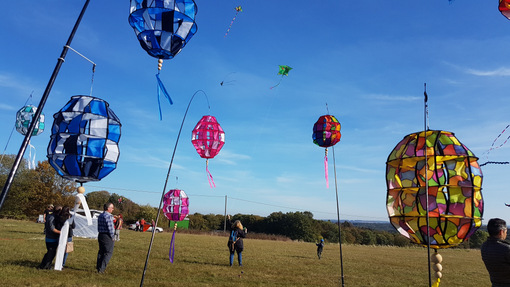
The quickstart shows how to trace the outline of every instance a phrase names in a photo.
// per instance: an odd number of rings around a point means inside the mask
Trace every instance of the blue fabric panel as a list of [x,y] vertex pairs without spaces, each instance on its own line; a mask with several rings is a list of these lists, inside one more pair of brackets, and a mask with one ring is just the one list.
[[120,139],[120,126],[118,125],[109,125],[109,129],[108,138],[109,139],[115,142],[118,142]]
[[107,116],[106,107],[105,102],[101,101],[99,101],[93,100],[95,101],[91,101],[90,104],[91,113],[98,115]]
[[103,158],[104,156],[104,152],[106,140],[104,139],[99,139],[89,138],[87,144],[87,148],[86,155],[88,156],[92,156],[98,158]]
[[75,176],[80,176],[82,175],[76,158],[78,157],[75,155],[70,155],[68,154],[65,158],[64,160],[63,169],[68,175]]

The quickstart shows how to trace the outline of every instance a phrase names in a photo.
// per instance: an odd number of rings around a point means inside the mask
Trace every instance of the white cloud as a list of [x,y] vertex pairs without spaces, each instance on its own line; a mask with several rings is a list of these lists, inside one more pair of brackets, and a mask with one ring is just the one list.
[[423,100],[423,97],[415,96],[396,96],[377,94],[373,94],[371,95],[367,95],[363,97],[369,99],[373,100],[392,101],[405,101],[409,102],[414,101]]
[[468,69],[465,71],[469,74],[470,74],[478,76],[510,76],[510,68],[506,68],[503,67],[492,70],[486,70]]

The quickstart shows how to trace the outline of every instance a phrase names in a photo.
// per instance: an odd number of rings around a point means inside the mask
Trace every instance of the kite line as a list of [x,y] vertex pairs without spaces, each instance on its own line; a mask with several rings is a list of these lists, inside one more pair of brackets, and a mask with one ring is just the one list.
[[[498,149],[505,145],[509,140],[510,139],[510,135],[506,138],[504,142],[497,146],[495,146],[498,140],[507,130],[510,126],[510,125],[507,125],[497,137],[496,137],[491,145],[491,147],[485,152],[481,155],[486,155],[486,159],[490,158],[489,157],[489,153],[493,150]],[[510,162],[506,161],[505,162],[497,161],[488,161],[480,165],[480,167],[489,164],[510,164]]]

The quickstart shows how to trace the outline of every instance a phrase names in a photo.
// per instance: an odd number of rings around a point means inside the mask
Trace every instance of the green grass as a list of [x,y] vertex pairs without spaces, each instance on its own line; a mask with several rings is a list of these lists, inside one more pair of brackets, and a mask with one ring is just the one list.
[[[244,240],[243,266],[228,267],[227,236],[203,235],[176,233],[175,262],[169,263],[168,254],[172,233],[156,234],[143,286],[340,286],[340,266],[339,245],[326,244],[321,261],[316,258],[316,246],[312,243],[257,240],[248,238]],[[44,270],[36,269],[46,251],[42,225],[31,222],[0,219],[0,286],[139,286],[141,280],[151,234],[121,230],[121,241],[116,243],[113,256],[105,274],[95,274],[95,265],[98,247],[97,240],[75,238],[75,252],[70,254],[64,271]],[[428,286],[427,249],[418,247],[407,248],[372,246],[343,245],[344,280],[346,286]],[[443,278],[440,286],[490,286],[489,277],[481,259],[479,250],[447,249],[439,251],[443,258]]]

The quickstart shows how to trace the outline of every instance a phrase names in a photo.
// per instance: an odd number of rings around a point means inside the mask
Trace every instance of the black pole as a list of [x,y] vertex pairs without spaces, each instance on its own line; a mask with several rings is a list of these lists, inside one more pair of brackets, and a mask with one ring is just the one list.
[[429,207],[429,203],[428,180],[428,169],[427,146],[427,138],[428,124],[427,120],[428,108],[428,96],[426,90],[426,83],[424,83],[424,138],[425,142],[424,146],[425,162],[425,180],[426,202],[426,214],[427,236],[427,252],[428,260],[427,258],[428,266],[428,277],[429,287],[432,286],[431,275],[431,264],[430,260],[431,256],[430,251],[430,228]]
[[341,277],[341,287],[345,286],[344,283],[343,259],[342,253],[341,234],[341,227],[340,218],[339,207],[338,188],[337,184],[336,163],[334,146],[332,147],[333,151],[333,160],[334,166],[335,186],[336,197],[337,213],[337,222],[339,230],[339,241],[340,257]]
[[206,95],[207,100],[207,96],[203,90],[199,90],[194,93],[189,102],[186,110],[183,117],[174,148],[166,178],[158,210],[156,220],[152,229],[152,233],[150,242],[147,254],[143,272],[140,284],[140,287],[144,286],[143,285],[145,276],[152,247],[156,228],[159,218],[161,211],[165,193],[174,158],[178,143],[185,119],[192,101],[197,93],[201,91]]
[[62,52],[59,58],[49,81],[35,113],[26,135],[11,169],[0,196],[0,210],[1,210],[13,181],[15,175],[18,169],[31,137],[43,109],[52,87],[54,83],[59,72],[60,68],[65,60],[66,55],[69,47],[72,41],[81,21],[86,10],[90,0],[86,0],[86,1],[77,20],[69,37],[66,44],[63,48]]
[[226,228],[227,214],[227,195],[225,195],[225,204],[224,219],[224,232],[226,232]]

